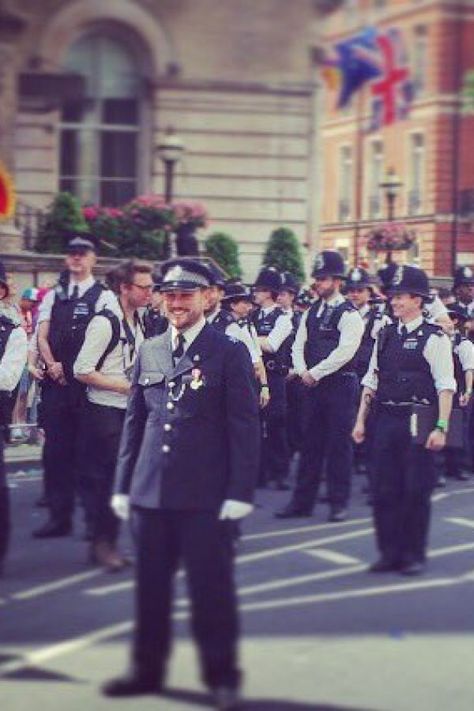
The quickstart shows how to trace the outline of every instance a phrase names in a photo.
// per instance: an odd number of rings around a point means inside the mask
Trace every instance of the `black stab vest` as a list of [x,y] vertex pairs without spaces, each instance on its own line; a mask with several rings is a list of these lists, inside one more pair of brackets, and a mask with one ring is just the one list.
[[[320,308],[323,302],[319,300],[310,307],[306,321],[307,337],[304,349],[305,362],[308,370],[309,370],[324,360],[338,347],[340,340],[340,333],[338,329],[339,322],[343,314],[347,312],[356,312],[356,309],[350,302],[346,301],[334,307],[329,306],[326,312],[322,318],[317,315]],[[356,356],[337,371],[337,373],[356,372]]]

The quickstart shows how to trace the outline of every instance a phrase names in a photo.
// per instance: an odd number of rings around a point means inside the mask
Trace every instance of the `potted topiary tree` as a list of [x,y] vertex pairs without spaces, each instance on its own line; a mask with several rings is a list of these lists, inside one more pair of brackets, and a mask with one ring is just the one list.
[[262,265],[268,267],[274,267],[280,271],[287,271],[291,273],[299,283],[304,283],[305,276],[300,246],[295,234],[288,228],[283,227],[273,231],[271,235],[266,249],[264,255]]
[[238,278],[242,276],[242,271],[239,259],[239,252],[237,244],[231,236],[224,233],[214,233],[205,240],[205,255],[214,260],[227,274],[230,278]]

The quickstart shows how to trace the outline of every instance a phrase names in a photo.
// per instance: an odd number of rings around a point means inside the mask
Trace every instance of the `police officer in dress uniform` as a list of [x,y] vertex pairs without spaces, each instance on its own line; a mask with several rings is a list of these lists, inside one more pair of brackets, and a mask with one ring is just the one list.
[[[380,557],[369,570],[378,573],[397,570],[406,575],[417,575],[424,570],[430,514],[430,498],[435,482],[433,452],[442,449],[445,445],[453,394],[456,388],[450,342],[439,326],[429,323],[423,316],[424,301],[430,298],[427,276],[422,270],[412,266],[399,266],[393,279],[389,293],[395,321],[381,330],[372,354],[369,370],[363,380],[364,388],[353,434],[355,442],[362,442],[365,434],[365,422],[370,405],[375,397],[376,414],[374,441],[374,520]],[[424,444],[415,444],[410,427],[413,401],[438,405],[438,419]]]
[[108,282],[113,284],[117,299],[116,308],[103,310],[92,318],[87,328],[83,345],[74,364],[74,376],[87,386],[87,402],[83,416],[84,450],[87,454],[84,464],[92,489],[88,502],[90,507],[89,516],[92,526],[91,560],[103,566],[109,573],[122,570],[127,562],[117,550],[117,543],[119,535],[119,520],[110,507],[110,501],[120,440],[130,387],[131,373],[139,348],[144,339],[144,329],[139,313],[148,302],[153,286],[151,265],[128,259],[109,272]]
[[105,695],[119,697],[158,692],[164,683],[171,642],[172,583],[178,566],[182,560],[186,571],[191,602],[193,632],[199,651],[203,682],[213,691],[216,709],[237,709],[240,678],[237,655],[238,622],[232,558],[232,523],[249,513],[258,472],[259,444],[258,403],[251,360],[243,344],[228,337],[206,323],[204,315],[211,275],[205,265],[189,260],[175,260],[164,268],[162,289],[171,326],[168,332],[143,343],[136,363],[118,460],[113,507],[118,515],[126,518],[131,503],[137,551],[136,623],[130,674],[104,685]]
[[62,274],[56,287],[47,293],[40,307],[37,330],[38,346],[41,357],[46,366],[46,375],[42,382],[41,415],[45,432],[45,442],[43,454],[46,496],[49,509],[49,521],[33,533],[33,537],[42,538],[64,536],[71,532],[75,493],[80,482],[81,413],[86,401],[86,387],[73,378],[73,365],[82,345],[86,328],[94,313],[116,303],[114,294],[93,278],[92,272],[96,259],[97,239],[93,236],[85,233],[71,234],[67,247],[66,269]]
[[212,282],[209,291],[208,300],[209,304],[206,310],[206,319],[209,324],[223,333],[227,333],[228,327],[232,325],[234,321],[231,315],[227,310],[222,308],[221,303],[222,299],[225,295],[225,284],[221,277],[214,274],[210,271]]
[[285,342],[292,334],[292,324],[290,316],[279,307],[276,302],[281,284],[281,277],[276,269],[269,267],[261,270],[253,287],[254,301],[258,307],[252,315],[252,321],[255,327],[263,354],[263,359],[267,376],[270,395],[270,403],[261,413],[262,435],[262,453],[259,485],[264,486],[268,483],[280,490],[289,489],[286,480],[289,463],[289,452],[286,421],[287,415],[286,388],[286,378],[289,368],[285,351]]
[[329,522],[344,521],[350,492],[353,452],[351,433],[355,417],[358,388],[354,357],[360,345],[364,329],[363,321],[354,306],[340,294],[344,278],[344,261],[338,252],[327,250],[317,256],[312,273],[315,283],[314,288],[319,298],[303,316],[293,346],[293,361],[295,369],[306,387],[305,423],[302,454],[295,489],[289,504],[275,515],[279,518],[287,518],[311,515],[316,498],[325,459],[326,461],[327,487],[330,507]]
[[[9,423],[9,414],[12,409],[10,394],[14,391],[18,384],[27,360],[27,340],[26,331],[17,323],[13,323],[5,314],[0,314],[0,576],[3,572],[3,567],[8,548],[10,533],[10,506],[4,458],[5,431]],[[9,287],[4,266],[0,261],[0,302],[9,296]]]

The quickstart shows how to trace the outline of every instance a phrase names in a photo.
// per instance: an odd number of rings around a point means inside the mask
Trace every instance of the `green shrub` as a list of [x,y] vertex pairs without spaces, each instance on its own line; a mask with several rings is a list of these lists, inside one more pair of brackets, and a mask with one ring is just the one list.
[[205,254],[216,262],[231,278],[242,277],[242,270],[240,264],[238,246],[232,237],[224,233],[214,233],[205,240]]
[[37,251],[45,253],[64,253],[68,235],[74,232],[85,232],[88,228],[87,224],[82,214],[81,208],[77,199],[69,193],[63,192],[58,194],[46,212],[39,231],[36,247]]
[[289,228],[280,228],[273,231],[270,236],[269,241],[264,254],[262,265],[266,267],[274,267],[280,271],[288,271],[301,283],[305,281],[305,276],[300,246],[296,236]]

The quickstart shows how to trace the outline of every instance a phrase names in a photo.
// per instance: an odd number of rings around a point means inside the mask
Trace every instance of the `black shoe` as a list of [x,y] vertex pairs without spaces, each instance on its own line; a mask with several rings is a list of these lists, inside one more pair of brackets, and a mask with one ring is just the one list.
[[162,690],[162,686],[158,681],[144,677],[137,676],[130,674],[110,680],[103,685],[101,689],[103,695],[109,697],[128,697],[149,694],[159,694]]
[[396,562],[391,560],[386,559],[382,557],[374,563],[369,567],[368,572],[375,573],[380,573],[391,572],[396,571],[400,569],[400,565]]
[[212,689],[214,708],[220,711],[236,711],[242,708],[240,696],[238,690],[236,689],[225,687],[217,687]]
[[347,518],[347,510],[342,507],[338,507],[331,510],[328,518],[328,522],[344,522]]
[[66,522],[60,523],[52,521],[49,521],[40,528],[34,531],[31,535],[35,538],[45,538],[62,537],[70,535],[72,532],[72,526],[71,522]]
[[312,511],[302,510],[296,508],[290,504],[283,509],[279,511],[275,512],[274,517],[280,519],[312,517]]
[[419,575],[423,573],[425,569],[425,563],[418,561],[414,561],[412,562],[403,564],[400,568],[400,574],[407,576],[415,576]]

